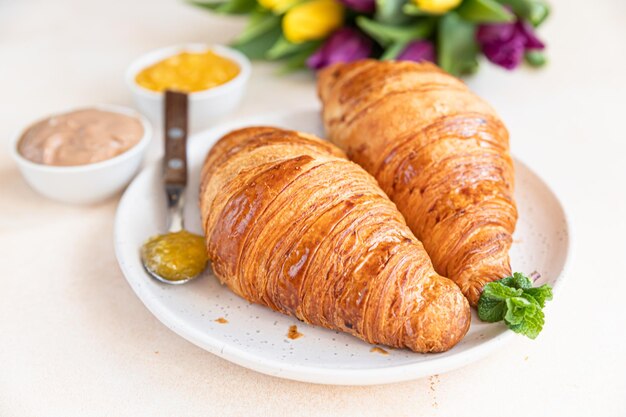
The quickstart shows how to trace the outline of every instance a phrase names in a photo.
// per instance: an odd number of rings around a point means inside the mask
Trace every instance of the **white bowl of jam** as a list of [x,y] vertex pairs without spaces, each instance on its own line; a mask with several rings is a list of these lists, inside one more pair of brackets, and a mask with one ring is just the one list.
[[104,200],[114,195],[127,185],[139,169],[149,143],[153,135],[151,124],[138,112],[124,107],[108,105],[98,105],[70,111],[48,117],[34,123],[17,135],[11,145],[10,151],[27,183],[39,193],[49,198],[66,203],[91,204]]
[[131,63],[126,72],[125,78],[138,109],[157,126],[163,127],[164,101],[164,91],[168,89],[183,92],[189,94],[189,130],[193,132],[208,128],[221,117],[233,111],[238,105],[243,97],[251,71],[251,64],[247,57],[235,49],[224,46],[193,43],[163,48],[153,51],[141,56]]

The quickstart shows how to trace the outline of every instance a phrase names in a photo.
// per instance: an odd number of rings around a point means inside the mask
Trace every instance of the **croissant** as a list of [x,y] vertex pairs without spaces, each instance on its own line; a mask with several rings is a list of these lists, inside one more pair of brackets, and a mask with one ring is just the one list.
[[470,91],[462,82],[430,63],[362,61],[348,64],[339,64],[321,71],[318,78],[318,93],[322,101],[324,125],[329,138],[376,178],[380,185],[404,216],[410,228],[422,242],[437,272],[455,281],[473,306],[477,303],[485,283],[511,275],[509,252],[518,214],[513,197],[514,173],[509,150],[507,129],[490,106]]
[[312,324],[349,333],[371,343],[379,343],[394,347],[407,347],[417,352],[440,352],[451,348],[466,334],[470,321],[470,307],[455,283],[436,273],[422,245],[410,231],[400,213],[368,173],[345,157],[344,153],[330,143],[306,134],[269,127],[252,127],[235,131],[221,138],[206,157],[201,174],[200,206],[208,253],[215,275],[234,292],[250,302],[257,303]]

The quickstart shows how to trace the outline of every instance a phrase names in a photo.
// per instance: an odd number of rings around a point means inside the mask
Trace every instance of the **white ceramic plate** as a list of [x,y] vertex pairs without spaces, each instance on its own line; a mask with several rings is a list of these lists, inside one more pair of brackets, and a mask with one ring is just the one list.
[[[501,323],[491,324],[482,323],[474,315],[469,332],[461,342],[448,352],[437,354],[419,354],[406,350],[389,350],[389,355],[371,352],[372,346],[349,335],[305,324],[261,306],[248,303],[220,285],[209,269],[198,279],[182,286],[161,284],[148,277],[141,266],[138,247],[149,237],[164,230],[166,205],[161,179],[161,165],[157,164],[144,170],[127,189],[119,205],[115,225],[115,248],[119,263],[130,285],[149,310],[164,324],[179,335],[210,352],[240,365],[274,376],[315,383],[357,385],[379,384],[412,379],[445,372],[460,367],[487,355],[515,335]],[[520,162],[516,161],[516,197],[519,213],[519,219],[511,254],[513,270],[529,273],[537,270],[541,275],[538,284],[549,283],[554,286],[564,271],[569,247],[568,227],[564,212],[557,198],[541,179]],[[188,150],[190,172],[185,219],[187,229],[201,234],[200,216],[197,204],[200,167],[209,149],[225,133],[239,127],[255,125],[273,125],[323,135],[319,111],[303,110],[244,120],[203,132],[190,138]],[[286,337],[289,326],[295,324],[304,336],[294,341]],[[229,322],[223,325],[214,320],[225,317]]]

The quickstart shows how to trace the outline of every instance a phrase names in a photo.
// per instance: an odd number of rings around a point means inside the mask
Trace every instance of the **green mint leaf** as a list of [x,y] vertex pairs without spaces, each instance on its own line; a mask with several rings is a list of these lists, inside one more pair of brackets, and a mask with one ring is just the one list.
[[487,297],[504,301],[505,300],[511,297],[515,297],[520,296],[523,292],[523,290],[507,286],[498,281],[494,282],[488,283],[483,290],[483,294]]
[[481,320],[488,322],[494,322],[503,320],[508,327],[515,332],[522,334],[534,340],[543,327],[545,321],[542,309],[547,300],[551,300],[553,296],[551,287],[547,284],[540,287],[533,287],[531,279],[520,273],[514,273],[513,275],[485,285],[477,306],[478,315]]
[[522,323],[526,314],[533,310],[537,307],[534,303],[523,297],[513,297],[506,299],[507,310],[504,317],[505,323],[515,325]]
[[522,298],[535,305],[536,307],[541,308],[542,308],[538,300],[529,294],[528,295],[527,290],[524,290],[521,296]]
[[497,282],[512,288],[521,289],[525,289],[532,288],[533,284],[532,280],[521,273],[515,273],[509,277],[503,278]]
[[532,339],[536,338],[542,329],[545,321],[544,318],[544,314],[540,307],[534,306],[534,308],[530,307],[525,310],[523,318],[518,324],[507,324],[510,329],[517,333],[522,334]]
[[507,311],[506,300],[512,297],[517,297],[522,294],[522,290],[509,287],[504,285],[499,282],[491,282],[485,286],[478,304],[478,315],[481,320],[489,322],[495,322],[503,320],[506,312]]
[[553,298],[552,288],[549,285],[545,284],[540,287],[530,288],[524,290],[524,294],[530,296],[535,299],[539,306],[542,308],[545,306],[545,301],[552,300]]
[[493,298],[482,298],[478,305],[477,310],[479,317],[482,321],[489,322],[497,322],[503,320],[507,309],[506,300],[497,299]]

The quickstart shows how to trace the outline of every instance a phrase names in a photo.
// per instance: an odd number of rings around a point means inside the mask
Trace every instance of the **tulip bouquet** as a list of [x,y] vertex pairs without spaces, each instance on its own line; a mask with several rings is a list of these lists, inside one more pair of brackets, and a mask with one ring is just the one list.
[[194,4],[220,13],[250,15],[247,26],[234,42],[234,46],[251,58],[284,61],[284,70],[291,70],[306,67],[318,69],[337,62],[347,62],[368,57],[384,60],[434,61],[445,70],[457,76],[473,73],[478,69],[478,60],[481,53],[490,61],[509,70],[514,69],[524,60],[534,67],[545,64],[544,45],[535,34],[535,30],[548,16],[550,7],[542,0],[220,0],[208,3],[203,0],[191,0]]

